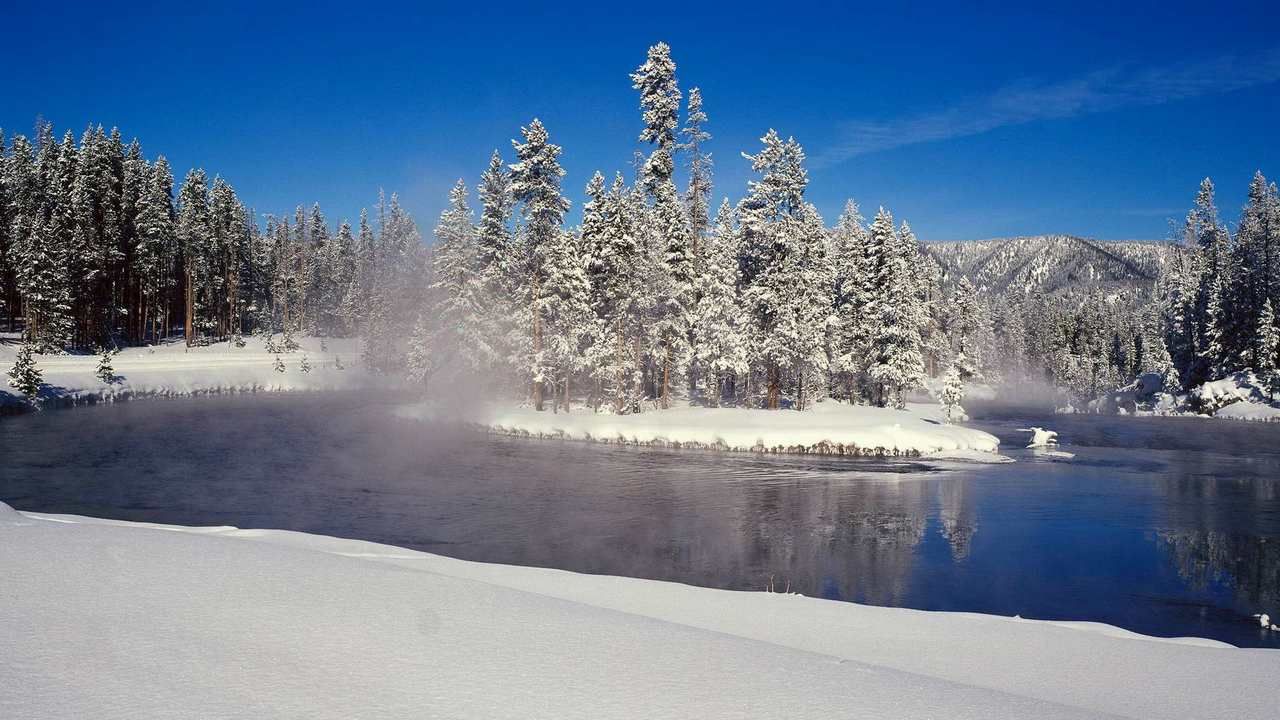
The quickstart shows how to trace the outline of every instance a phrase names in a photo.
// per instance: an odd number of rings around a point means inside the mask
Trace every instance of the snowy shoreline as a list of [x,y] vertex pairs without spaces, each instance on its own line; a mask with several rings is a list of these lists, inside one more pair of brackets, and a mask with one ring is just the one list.
[[1119,715],[1136,718],[1267,718],[1280,698],[1272,679],[1280,672],[1280,652],[1234,648],[1213,641],[1155,639],[1104,625],[885,608],[763,592],[732,592],[653,581],[469,562],[386,545],[283,531],[167,526],[15,511],[0,504],[0,717],[366,717],[754,717],[762,707],[785,708],[790,717],[1080,718]]
[[[828,400],[804,412],[732,408],[706,408],[684,407],[625,415],[595,413],[585,409],[569,413],[539,412],[527,407],[488,406],[469,418],[472,424],[493,433],[512,436],[693,449],[774,454],[808,454],[863,457],[900,457],[1002,462],[1009,460],[998,454],[999,440],[986,432],[943,423],[940,406],[928,404],[909,404],[906,410],[851,405]],[[448,417],[440,407],[428,402],[396,407],[396,416],[417,421]]]
[[[41,408],[71,407],[149,398],[190,397],[208,395],[319,391],[357,389],[377,381],[358,367],[359,341],[327,338],[323,352],[318,338],[300,338],[298,351],[279,355],[286,369],[280,373],[276,367],[276,355],[265,351],[261,338],[247,338],[244,348],[225,342],[187,348],[179,342],[154,346],[125,348],[111,359],[118,380],[108,384],[97,376],[98,355],[36,355],[37,364],[43,375],[43,387],[36,401]],[[6,383],[0,383],[0,415],[26,413],[33,405]],[[19,345],[0,343],[0,365],[5,371],[13,364]],[[306,373],[300,370],[304,356],[310,368]]]

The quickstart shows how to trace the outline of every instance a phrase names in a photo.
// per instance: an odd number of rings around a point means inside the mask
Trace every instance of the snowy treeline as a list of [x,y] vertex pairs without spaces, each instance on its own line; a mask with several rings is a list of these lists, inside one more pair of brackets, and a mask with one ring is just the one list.
[[[639,410],[647,400],[668,408],[676,398],[715,404],[730,402],[802,408],[824,395],[896,406],[924,379],[930,338],[942,331],[933,316],[942,312],[937,265],[925,257],[909,226],[881,208],[868,225],[851,201],[832,230],[806,198],[805,152],[796,141],[769,130],[755,154],[744,154],[756,175],[736,206],[725,200],[711,214],[712,162],[705,145],[710,138],[699,88],[689,90],[682,128],[679,119],[682,96],[668,46],[658,43],[632,77],[644,118],[639,140],[652,147],[631,184],[619,172],[610,180],[597,171],[586,185],[581,226],[569,229],[562,225],[570,202],[562,195],[561,147],[551,142],[545,126],[535,118],[513,144],[515,162],[507,165],[496,151],[478,186],[479,220],[471,208],[466,183],[459,181],[438,226],[431,299],[413,336],[409,360],[414,377],[425,382],[461,370],[491,378],[529,397],[540,410],[548,397],[556,408],[577,399],[618,412]],[[684,190],[675,184],[677,162],[688,168]]]
[[[946,278],[954,312],[975,327],[976,351],[965,348],[962,370],[990,383],[1042,378],[1082,403],[1130,383],[1140,374],[1159,374],[1166,392],[1175,395],[1240,371],[1253,370],[1262,382],[1280,391],[1280,337],[1275,310],[1280,306],[1280,200],[1276,188],[1258,172],[1250,184],[1248,200],[1234,234],[1218,217],[1212,181],[1205,180],[1181,231],[1181,242],[1157,251],[1130,244],[1122,255],[1098,244],[1064,238],[1087,254],[1108,256],[1102,264],[1075,251],[1061,256],[1072,266],[1088,268],[1113,267],[1090,282],[1077,280],[1048,295],[1038,287],[1028,292],[1026,283],[1007,283],[1003,292],[973,292],[967,275]],[[994,249],[996,270],[982,260],[970,262],[973,272],[996,281],[1010,275],[999,260],[1007,254],[1002,246]],[[1158,263],[1161,272],[1153,283],[1147,279],[1151,267]],[[953,247],[942,253],[954,257],[964,252]],[[1118,270],[1130,266],[1128,282]]]
[[1234,235],[1220,219],[1214,197],[1214,184],[1207,178],[1201,183],[1193,211],[1188,214],[1183,231],[1183,252],[1164,280],[1163,308],[1169,351],[1187,389],[1241,370],[1253,370],[1274,389],[1280,389],[1277,365],[1280,361],[1280,335],[1275,314],[1280,307],[1280,192],[1259,171],[1249,185],[1248,200]]
[[294,219],[267,217],[264,231],[229,183],[198,168],[188,172],[175,198],[172,172],[163,155],[148,162],[136,140],[126,145],[118,130],[89,127],[78,140],[70,130],[58,142],[50,125],[39,122],[34,142],[20,134],[7,144],[0,132],[0,295],[10,331],[22,325],[27,340],[45,352],[159,340],[181,328],[188,344],[255,331],[303,331],[326,336],[368,331],[370,323],[388,324],[383,306],[419,294],[426,254],[413,223],[394,197],[378,203],[376,232],[363,212],[357,230],[345,222],[332,231],[317,205],[308,213],[299,206]]

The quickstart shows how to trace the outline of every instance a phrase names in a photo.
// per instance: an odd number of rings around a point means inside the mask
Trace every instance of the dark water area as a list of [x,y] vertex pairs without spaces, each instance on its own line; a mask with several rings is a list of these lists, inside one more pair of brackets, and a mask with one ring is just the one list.
[[[1243,646],[1280,648],[1280,633],[1260,630],[1252,613],[1280,614],[1280,426],[1198,419],[1065,416],[997,408],[979,409],[972,425],[996,434],[1014,464],[984,465],[713,453],[505,438],[400,420],[391,415],[395,399],[351,393],[223,397],[126,403],[0,419],[0,499],[19,509],[167,523],[285,529],[378,541],[466,559],[657,579],[730,589],[788,589],[808,595],[891,606],[1104,622],[1155,636],[1204,636]],[[1069,460],[1021,449],[1031,425],[1057,429]]]

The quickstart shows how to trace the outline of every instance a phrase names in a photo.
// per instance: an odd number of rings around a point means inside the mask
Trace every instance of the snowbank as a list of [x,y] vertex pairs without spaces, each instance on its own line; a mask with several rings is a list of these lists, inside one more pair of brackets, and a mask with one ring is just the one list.
[[[1280,421],[1280,406],[1273,399],[1269,391],[1253,372],[1243,371],[1199,385],[1186,394],[1176,396],[1165,392],[1160,376],[1155,373],[1146,373],[1130,384],[1105,394],[1087,404],[1087,412],[1092,413],[1149,416],[1193,416],[1255,421]],[[1058,409],[1058,413],[1074,413],[1080,411],[1070,405]]]
[[1280,407],[1270,404],[1246,401],[1242,401],[1225,406],[1214,413],[1215,417],[1250,421],[1273,422],[1280,421]]
[[[624,415],[577,410],[570,413],[539,412],[529,407],[490,407],[474,421],[502,433],[629,444],[645,444],[765,452],[800,452],[847,455],[916,455],[955,451],[998,452],[998,438],[981,431],[943,423],[941,407],[933,404],[909,404],[906,410],[853,405],[827,401],[805,411],[683,407]],[[400,417],[429,420],[438,410],[429,404],[405,406],[396,410]]]
[[1236,649],[1212,642],[1156,640],[1106,626],[872,607],[779,594],[720,591],[659,582],[465,562],[393,547],[289,532],[159,526],[4,511],[0,507],[0,717],[79,718],[85,717],[530,718],[745,718],[777,713],[790,718],[875,717],[1020,718],[1271,718],[1279,698],[1280,652]]
[[[222,393],[348,389],[371,381],[368,375],[358,366],[359,348],[357,340],[325,339],[326,351],[321,351],[319,338],[300,338],[300,350],[279,355],[285,372],[276,371],[276,355],[266,352],[261,338],[246,338],[245,348],[226,342],[187,348],[181,341],[157,346],[125,348],[111,360],[118,382],[107,384],[96,376],[99,355],[36,355],[36,361],[45,381],[39,399],[40,405],[80,404],[152,396],[185,396]],[[8,377],[0,377],[0,408],[23,408],[26,401],[7,384]],[[19,347],[16,341],[0,343],[0,376],[11,369]],[[311,367],[307,373],[300,370],[304,356]]]

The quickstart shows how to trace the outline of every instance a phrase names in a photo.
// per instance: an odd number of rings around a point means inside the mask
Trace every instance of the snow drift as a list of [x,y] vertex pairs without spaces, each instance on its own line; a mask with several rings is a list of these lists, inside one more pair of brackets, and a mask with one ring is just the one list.
[[0,717],[79,718],[85,717],[532,718],[747,718],[775,712],[789,717],[1000,718],[1270,718],[1279,699],[1280,652],[1231,648],[1214,642],[1155,640],[1105,626],[871,607],[778,594],[731,592],[657,582],[466,562],[378,544],[284,532],[149,525],[14,512],[0,508]]

